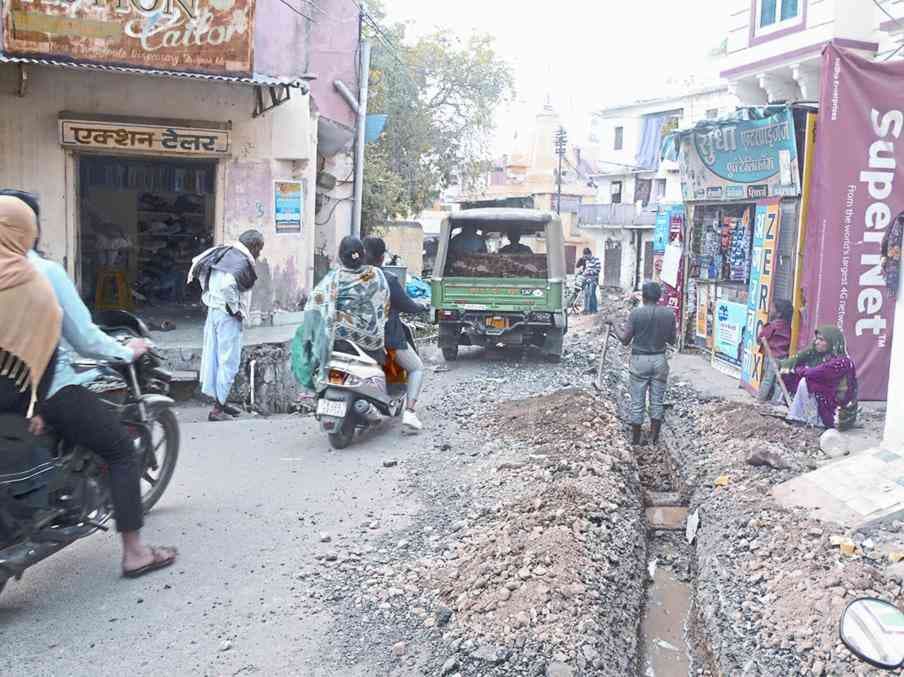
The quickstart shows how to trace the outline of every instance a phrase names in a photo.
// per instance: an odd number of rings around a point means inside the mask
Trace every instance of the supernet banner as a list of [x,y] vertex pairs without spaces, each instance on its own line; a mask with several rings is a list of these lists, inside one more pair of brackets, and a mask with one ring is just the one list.
[[894,302],[886,287],[881,264],[881,245],[885,231],[904,208],[904,180],[899,159],[904,160],[904,91],[899,84],[904,80],[904,63],[872,62],[830,44],[824,52],[811,198],[804,261],[803,291],[805,303],[799,342],[801,346],[812,341],[817,326],[831,324],[842,330],[858,372],[861,400],[885,400],[888,385],[894,309]]

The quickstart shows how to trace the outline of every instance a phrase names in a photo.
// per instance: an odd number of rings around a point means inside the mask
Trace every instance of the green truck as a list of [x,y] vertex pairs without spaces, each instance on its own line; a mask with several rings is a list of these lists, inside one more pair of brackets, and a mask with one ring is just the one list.
[[560,361],[567,324],[567,317],[564,306],[565,263],[564,239],[561,222],[555,214],[532,209],[486,208],[454,212],[443,221],[431,286],[431,316],[439,331],[439,344],[447,361],[456,360],[460,345],[492,347],[536,347],[551,361]]

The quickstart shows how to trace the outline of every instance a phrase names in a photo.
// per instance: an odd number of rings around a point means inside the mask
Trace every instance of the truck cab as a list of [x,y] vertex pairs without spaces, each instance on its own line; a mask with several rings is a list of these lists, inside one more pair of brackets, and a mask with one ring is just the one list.
[[439,343],[446,360],[456,360],[460,346],[538,348],[550,361],[558,361],[562,356],[563,338],[567,330],[567,318],[564,308],[565,251],[561,222],[555,214],[534,209],[486,208],[458,211],[446,218],[442,224],[431,286],[432,299],[431,316],[439,331]]

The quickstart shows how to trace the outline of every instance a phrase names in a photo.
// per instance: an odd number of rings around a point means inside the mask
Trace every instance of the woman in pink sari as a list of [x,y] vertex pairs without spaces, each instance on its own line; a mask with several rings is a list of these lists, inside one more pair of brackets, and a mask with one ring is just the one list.
[[811,346],[794,357],[782,362],[782,377],[790,393],[794,393],[794,398],[788,415],[789,419],[828,428],[848,429],[855,424],[858,408],[858,387],[855,365],[846,352],[845,340],[841,331],[832,325],[817,328],[815,341]]

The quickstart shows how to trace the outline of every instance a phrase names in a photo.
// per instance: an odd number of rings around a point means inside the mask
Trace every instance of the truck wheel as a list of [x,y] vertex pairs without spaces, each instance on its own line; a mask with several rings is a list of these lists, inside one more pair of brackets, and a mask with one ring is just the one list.
[[456,361],[458,358],[459,348],[456,344],[456,346],[447,346],[442,348],[442,353],[444,358],[447,362]]

